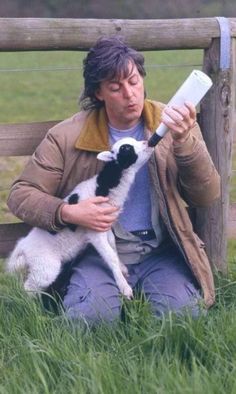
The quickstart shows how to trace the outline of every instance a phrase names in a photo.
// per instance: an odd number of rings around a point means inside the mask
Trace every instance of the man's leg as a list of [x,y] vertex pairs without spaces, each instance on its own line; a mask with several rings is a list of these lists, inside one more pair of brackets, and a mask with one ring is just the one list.
[[83,320],[89,323],[94,323],[99,321],[106,321],[111,322],[120,316],[121,303],[119,290],[117,287],[111,271],[103,261],[96,251],[90,246],[78,259],[78,263],[74,265],[73,270],[67,290],[66,294],[63,301],[63,305],[67,316],[72,319],[78,319]]
[[198,317],[200,312],[199,301],[202,300],[199,289],[199,287],[190,269],[187,265],[182,255],[174,245],[170,244],[165,247],[161,246],[157,253],[150,256],[143,262],[141,263],[139,276],[140,278],[139,284],[141,289],[151,304],[154,312],[157,316],[161,316],[167,312],[172,311],[180,315],[185,313],[189,313],[194,317]]

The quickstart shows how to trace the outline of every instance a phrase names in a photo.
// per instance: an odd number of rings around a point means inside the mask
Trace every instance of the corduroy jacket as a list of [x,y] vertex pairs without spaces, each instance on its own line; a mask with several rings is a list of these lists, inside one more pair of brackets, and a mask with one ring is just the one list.
[[[15,215],[28,224],[50,230],[60,231],[60,209],[63,203],[63,198],[71,192],[75,185],[97,173],[104,166],[96,157],[98,152],[109,149],[108,122],[104,108],[99,110],[85,111],[80,112],[51,128],[30,159],[22,173],[12,186],[8,200],[8,206]],[[198,125],[194,125],[187,140],[181,144],[173,141],[171,133],[167,133],[157,146],[149,164],[150,173],[161,218],[164,223],[169,234],[185,256],[186,261],[202,289],[206,306],[212,305],[214,301],[214,286],[212,270],[202,242],[194,232],[188,212],[188,207],[203,207],[209,205],[220,195],[220,179],[207,150]],[[155,101],[145,100],[142,116],[144,120],[146,138],[150,137],[160,123],[161,115],[164,105]]]

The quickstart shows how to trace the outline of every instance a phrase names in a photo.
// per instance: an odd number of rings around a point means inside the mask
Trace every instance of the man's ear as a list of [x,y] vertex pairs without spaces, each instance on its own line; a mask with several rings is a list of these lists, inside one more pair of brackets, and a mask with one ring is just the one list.
[[97,156],[97,159],[101,160],[105,162],[108,162],[113,160],[114,159],[113,154],[109,151],[102,151],[104,152],[100,152]]
[[95,96],[99,101],[103,101],[103,97],[100,91],[100,88],[98,88],[95,92]]

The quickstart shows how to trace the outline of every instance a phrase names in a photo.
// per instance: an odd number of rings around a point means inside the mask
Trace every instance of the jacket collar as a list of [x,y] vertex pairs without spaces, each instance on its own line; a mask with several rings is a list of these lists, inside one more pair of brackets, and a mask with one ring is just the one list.
[[[109,149],[109,140],[108,121],[106,113],[105,108],[100,109],[91,111],[88,116],[83,127],[82,128],[79,136],[76,141],[75,146],[77,149],[95,152],[100,152]],[[163,106],[159,103],[146,99],[144,102],[144,106],[142,114],[145,124],[146,128],[153,133],[156,129],[160,122]]]

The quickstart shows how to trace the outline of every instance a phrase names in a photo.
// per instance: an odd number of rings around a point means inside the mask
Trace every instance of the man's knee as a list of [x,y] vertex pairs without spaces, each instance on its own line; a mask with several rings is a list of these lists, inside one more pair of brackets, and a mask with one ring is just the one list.
[[200,291],[191,283],[186,283],[181,286],[169,289],[166,288],[159,291],[157,289],[148,295],[149,300],[152,306],[154,313],[158,316],[162,316],[167,313],[171,311],[178,315],[184,315],[188,314],[195,318],[199,317],[203,308],[202,309],[203,300],[201,296]]
[[90,248],[84,254],[82,257],[74,267],[66,293],[64,296],[63,303],[66,315],[71,319],[82,319],[89,323],[94,323],[100,321],[104,321],[111,322],[120,316],[121,302],[119,295],[119,291],[111,272],[96,251]]
[[111,297],[104,298],[106,297],[100,295],[89,289],[87,289],[82,295],[75,298],[69,294],[66,295],[64,299],[63,304],[67,317],[73,320],[82,320],[90,324],[101,322],[112,322],[119,318],[121,309],[121,303],[118,295]]
[[162,317],[168,313],[171,312],[179,316],[189,315],[193,317],[194,318],[198,318],[202,312],[201,301],[201,299],[194,299],[190,300],[184,304],[180,303],[176,300],[173,301],[173,300],[168,297],[164,298],[159,300],[160,301],[151,302],[153,311],[156,316],[161,317]]

